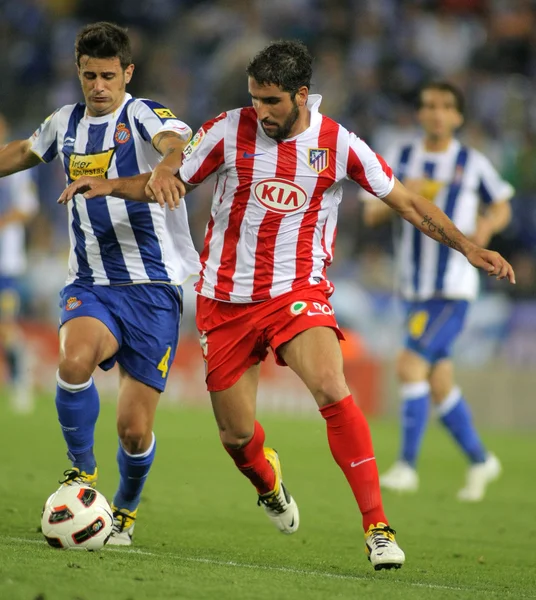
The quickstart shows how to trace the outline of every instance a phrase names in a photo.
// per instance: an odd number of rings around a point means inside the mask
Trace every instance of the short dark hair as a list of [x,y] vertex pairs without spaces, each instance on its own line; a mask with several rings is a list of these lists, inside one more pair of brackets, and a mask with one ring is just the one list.
[[130,42],[126,29],[110,22],[99,22],[87,25],[80,30],[76,38],[75,45],[76,64],[80,67],[80,56],[86,55],[95,58],[111,58],[118,57],[120,61],[121,67],[125,70],[132,62],[132,56]]
[[247,74],[259,84],[274,84],[278,86],[284,91],[289,92],[294,96],[301,86],[310,87],[312,72],[312,57],[307,48],[301,41],[293,40],[281,40],[272,43],[266,47],[255,56],[249,64],[246,70]]
[[454,96],[457,111],[463,116],[465,111],[465,100],[462,91],[456,86],[446,81],[431,81],[421,86],[418,96],[418,109],[422,108],[422,95],[425,90],[436,90],[450,93]]

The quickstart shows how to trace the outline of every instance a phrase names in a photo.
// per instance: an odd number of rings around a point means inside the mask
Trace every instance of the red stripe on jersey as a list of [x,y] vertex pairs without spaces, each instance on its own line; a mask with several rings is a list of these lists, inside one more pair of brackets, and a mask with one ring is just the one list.
[[318,148],[329,148],[328,156],[329,166],[319,174],[315,189],[303,219],[298,238],[296,264],[296,275],[292,287],[293,291],[307,283],[313,268],[313,242],[324,192],[336,181],[337,148],[337,141],[339,130],[339,124],[323,115],[319,133]]
[[241,225],[250,196],[254,164],[253,160],[236,160],[245,153],[255,154],[257,127],[257,117],[253,108],[246,108],[241,110],[237,132],[235,165],[237,170],[238,184],[230,210],[228,225],[225,232],[220,265],[218,269],[215,298],[219,300],[229,301],[234,284],[233,277],[236,268],[237,256],[237,246],[240,236]]
[[[259,228],[255,258],[255,265],[252,301],[264,300],[270,297],[270,289],[273,283],[275,252],[277,237],[282,221],[286,215],[273,212],[268,209]],[[277,163],[275,177],[294,182],[296,173],[297,161],[296,141],[278,144]]]
[[205,134],[206,133],[217,123],[227,117],[227,112],[222,112],[212,120],[208,121],[200,128],[204,130]]
[[383,172],[390,178],[392,178],[393,174],[393,172],[391,168],[386,162],[382,156],[376,153],[377,154],[375,154],[379,162],[382,167]]
[[368,192],[375,195],[374,191],[369,183],[365,173],[365,170],[361,161],[354,150],[350,146],[349,151],[347,165],[347,173],[353,181],[357,183]]
[[221,166],[224,162],[224,140],[222,139],[215,145],[203,161],[198,169],[193,176],[189,179],[188,183],[196,185],[201,183]]

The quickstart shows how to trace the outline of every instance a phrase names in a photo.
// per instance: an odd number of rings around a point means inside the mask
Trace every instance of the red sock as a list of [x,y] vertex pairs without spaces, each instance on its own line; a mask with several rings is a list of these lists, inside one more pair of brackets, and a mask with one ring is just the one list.
[[252,439],[244,446],[238,449],[229,448],[224,446],[226,450],[233,460],[240,471],[250,480],[257,490],[260,495],[265,494],[273,490],[275,485],[275,474],[270,464],[265,457],[263,449],[265,438],[265,434],[263,429],[259,422],[255,421],[254,433]]
[[368,530],[369,525],[381,522],[388,524],[383,510],[379,482],[379,477],[369,427],[367,422],[361,410],[355,403],[351,395],[339,401],[322,407],[320,411],[327,424],[328,441],[333,457],[342,470],[348,481],[362,514],[364,531]]

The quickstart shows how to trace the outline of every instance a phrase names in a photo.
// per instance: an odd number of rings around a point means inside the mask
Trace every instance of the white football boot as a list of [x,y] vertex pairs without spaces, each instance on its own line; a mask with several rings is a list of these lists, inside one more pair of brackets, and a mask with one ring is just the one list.
[[397,461],[386,473],[380,476],[380,486],[384,489],[399,492],[413,492],[417,491],[419,484],[419,478],[416,470],[406,462],[402,461]]
[[370,525],[368,530],[365,534],[365,551],[369,559],[375,570],[401,568],[405,561],[405,554],[398,545],[395,538],[395,531],[386,524],[381,522],[374,525]]
[[471,502],[480,502],[484,497],[488,484],[497,479],[500,475],[502,470],[501,463],[494,454],[488,453],[487,457],[485,462],[471,465],[468,469],[466,479],[466,485],[458,492],[457,496],[460,501]]
[[134,511],[129,511],[125,509],[119,509],[112,504],[113,516],[113,526],[112,533],[107,543],[108,545],[125,546],[130,546],[132,542],[135,524],[135,520],[137,515],[137,509]]
[[293,534],[298,530],[299,524],[299,512],[297,504],[283,484],[281,466],[277,452],[273,448],[264,447],[264,453],[266,458],[274,470],[275,476],[275,483],[274,490],[266,494],[259,495],[258,501],[258,505],[262,505],[268,517],[278,530],[286,534]]

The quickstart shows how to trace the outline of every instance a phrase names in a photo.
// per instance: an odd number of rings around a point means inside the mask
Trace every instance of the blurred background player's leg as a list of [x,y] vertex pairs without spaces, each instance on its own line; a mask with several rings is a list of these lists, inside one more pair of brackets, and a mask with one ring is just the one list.
[[418,489],[419,481],[416,466],[428,420],[430,401],[430,386],[428,379],[430,364],[425,358],[406,348],[400,352],[397,362],[397,373],[400,384],[400,393],[402,401],[401,412],[401,446],[398,459],[389,470],[380,477],[381,487],[400,492],[412,492]]
[[24,339],[24,334],[17,321],[20,310],[20,297],[15,278],[0,278],[0,341],[4,354],[6,373],[6,383],[5,388],[13,410],[20,413],[31,413],[34,407],[34,402],[30,358]]
[[467,472],[466,485],[458,493],[458,498],[463,501],[475,502],[483,499],[488,484],[499,476],[501,471],[501,465],[497,458],[491,453],[487,451],[474,425],[471,410],[459,387],[455,385],[452,360],[441,360],[433,366],[430,379],[432,395],[440,420],[469,461],[470,465]]

